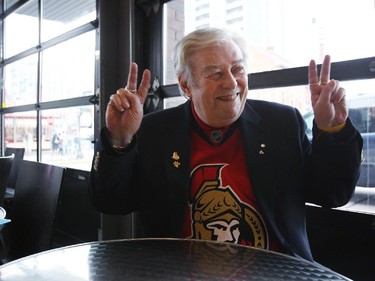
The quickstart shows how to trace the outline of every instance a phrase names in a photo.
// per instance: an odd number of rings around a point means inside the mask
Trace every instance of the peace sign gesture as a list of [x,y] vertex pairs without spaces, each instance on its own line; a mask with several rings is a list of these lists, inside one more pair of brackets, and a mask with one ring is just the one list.
[[143,116],[143,104],[146,99],[148,90],[150,86],[150,80],[151,74],[149,70],[144,70],[143,73],[141,83],[137,89],[138,67],[136,63],[131,63],[129,70],[129,74],[126,87],[118,89],[116,93],[110,96],[110,100],[107,106],[106,115],[106,125],[111,137],[112,145],[125,147],[130,142],[140,126]]
[[345,89],[339,86],[339,82],[333,79],[330,79],[331,64],[330,60],[330,56],[326,55],[322,65],[319,77],[318,76],[317,66],[314,60],[311,60],[308,69],[308,79],[311,95],[311,101],[317,127],[325,129],[335,127],[344,123],[348,116],[348,110],[345,99]]

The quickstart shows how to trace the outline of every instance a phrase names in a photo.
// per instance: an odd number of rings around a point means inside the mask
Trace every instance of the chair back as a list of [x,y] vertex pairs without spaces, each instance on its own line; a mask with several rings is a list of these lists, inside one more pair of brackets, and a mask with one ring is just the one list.
[[13,164],[11,169],[9,178],[8,182],[7,187],[14,188],[15,186],[18,173],[19,165],[20,161],[24,158],[25,150],[25,148],[14,148],[9,147],[5,148],[5,155],[9,155],[14,154],[14,157]]
[[61,185],[63,178],[65,168],[37,162],[22,160],[19,167],[19,172],[16,183],[15,190],[12,222],[10,226],[11,231],[9,257],[11,260],[17,258],[47,250],[52,248],[52,236]]
[[6,189],[9,179],[12,166],[15,154],[11,154],[10,156],[0,156],[0,206],[3,207],[4,205],[4,200]]
[[53,239],[53,247],[60,247],[80,243],[94,241],[98,241],[98,233],[100,226],[100,213],[96,210],[94,208],[89,198],[89,193],[88,191],[90,172],[66,167],[60,193],[59,204],[57,210]]

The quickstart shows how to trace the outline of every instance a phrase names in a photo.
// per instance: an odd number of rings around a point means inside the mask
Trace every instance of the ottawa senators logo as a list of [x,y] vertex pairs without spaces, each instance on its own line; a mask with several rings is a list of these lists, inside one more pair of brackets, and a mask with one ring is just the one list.
[[213,165],[205,165],[199,166],[192,171],[191,177],[192,189],[197,190],[190,201],[191,207],[192,238],[197,239],[223,241],[252,246],[260,248],[268,249],[268,234],[264,223],[258,212],[252,207],[239,199],[230,186],[223,187],[221,184],[221,171],[225,168],[226,164],[217,164]]

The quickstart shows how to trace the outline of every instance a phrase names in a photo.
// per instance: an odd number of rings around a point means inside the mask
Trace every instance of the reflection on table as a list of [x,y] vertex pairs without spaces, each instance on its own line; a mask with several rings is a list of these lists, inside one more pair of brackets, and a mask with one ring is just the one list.
[[33,281],[44,280],[52,281],[63,280],[92,280],[97,281],[126,280],[350,280],[343,276],[316,264],[278,253],[241,246],[235,244],[211,242],[198,240],[160,239],[138,239],[134,240],[120,240],[88,243],[56,249],[33,255],[11,262],[0,267],[0,280],[8,281],[13,280]]

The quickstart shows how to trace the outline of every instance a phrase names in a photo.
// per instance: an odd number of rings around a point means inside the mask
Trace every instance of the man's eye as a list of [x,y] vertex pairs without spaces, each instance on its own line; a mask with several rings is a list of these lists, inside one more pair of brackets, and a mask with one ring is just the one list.
[[241,75],[239,74],[244,74],[245,72],[245,68],[242,66],[237,66],[239,67],[235,67],[232,71],[234,75],[238,74]]
[[213,79],[218,79],[222,76],[222,72],[220,71],[215,71],[217,72],[213,72],[206,75],[206,78]]

